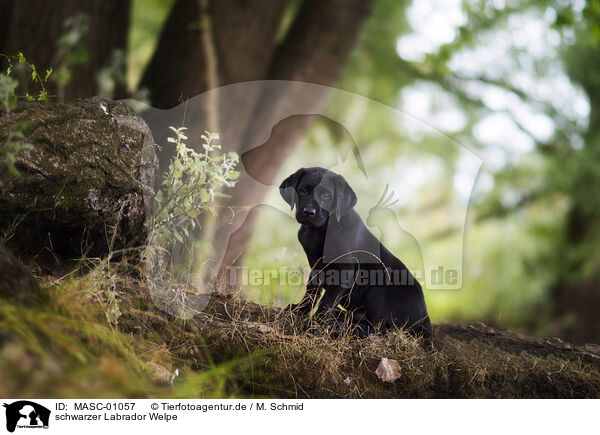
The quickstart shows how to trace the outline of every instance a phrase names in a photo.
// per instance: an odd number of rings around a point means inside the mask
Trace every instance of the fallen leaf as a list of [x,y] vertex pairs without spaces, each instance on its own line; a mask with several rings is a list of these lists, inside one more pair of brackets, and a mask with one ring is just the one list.
[[399,364],[396,360],[386,358],[382,358],[375,372],[375,373],[382,381],[387,382],[393,382],[398,379],[401,375],[401,368]]

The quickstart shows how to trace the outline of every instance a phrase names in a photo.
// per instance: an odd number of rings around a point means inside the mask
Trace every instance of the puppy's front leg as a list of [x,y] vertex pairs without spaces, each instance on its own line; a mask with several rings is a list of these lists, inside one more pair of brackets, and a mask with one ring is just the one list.
[[286,307],[286,310],[289,310],[305,315],[309,314],[317,300],[320,287],[316,286],[310,286],[312,287],[307,287],[306,292],[303,298],[299,303],[295,304],[291,304]]
[[315,316],[319,316],[323,317],[327,315],[331,315],[333,317],[337,317],[343,312],[337,308],[345,293],[344,288],[340,286],[336,286],[328,286],[322,298],[315,314]]

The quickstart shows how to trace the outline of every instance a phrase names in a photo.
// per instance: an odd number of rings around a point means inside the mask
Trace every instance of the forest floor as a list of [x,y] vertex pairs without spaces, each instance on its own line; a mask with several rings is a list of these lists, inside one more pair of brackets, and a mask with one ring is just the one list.
[[574,346],[555,338],[533,338],[506,330],[494,329],[480,323],[451,323],[434,325],[434,339],[430,342],[410,337],[399,331],[360,339],[346,334],[335,334],[324,326],[302,331],[294,326],[298,319],[274,307],[261,306],[230,295],[213,295],[206,309],[191,319],[176,319],[155,307],[146,283],[133,266],[98,262],[84,274],[59,278],[45,277],[34,298],[25,302],[9,298],[0,298],[0,397],[112,397],[216,398],[239,397],[299,398],[600,398],[600,345]]

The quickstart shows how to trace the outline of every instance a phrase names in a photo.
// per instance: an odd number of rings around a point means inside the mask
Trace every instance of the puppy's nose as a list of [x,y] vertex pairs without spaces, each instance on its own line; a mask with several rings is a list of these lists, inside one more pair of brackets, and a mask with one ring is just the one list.
[[316,210],[313,208],[305,207],[303,210],[303,212],[305,216],[314,217],[316,214]]

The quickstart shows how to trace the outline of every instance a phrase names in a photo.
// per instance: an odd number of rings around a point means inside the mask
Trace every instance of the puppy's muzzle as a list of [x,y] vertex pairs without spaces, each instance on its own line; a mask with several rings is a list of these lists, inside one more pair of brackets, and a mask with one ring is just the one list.
[[314,208],[307,207],[303,208],[303,215],[309,217],[314,217],[316,214],[316,209]]

